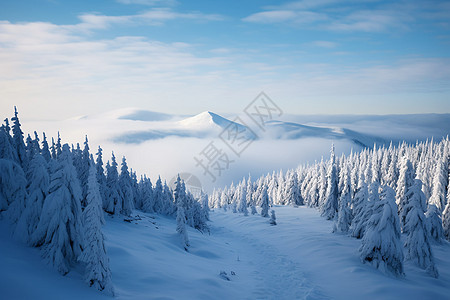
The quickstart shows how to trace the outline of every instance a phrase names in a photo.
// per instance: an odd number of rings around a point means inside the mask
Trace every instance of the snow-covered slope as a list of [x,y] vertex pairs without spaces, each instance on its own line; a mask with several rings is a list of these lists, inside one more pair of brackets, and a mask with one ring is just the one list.
[[[332,223],[321,218],[316,210],[304,207],[275,207],[278,226],[269,226],[268,219],[257,216],[244,216],[220,210],[211,213],[211,234],[203,234],[191,228],[187,229],[192,244],[188,253],[182,249],[175,231],[175,220],[157,215],[139,213],[143,219],[128,224],[120,218],[107,217],[105,229],[107,247],[117,299],[352,299],[437,299],[447,299],[450,292],[450,244],[432,245],[440,275],[438,279],[431,278],[424,271],[407,262],[405,266],[406,277],[401,279],[384,275],[370,266],[361,263],[357,251],[361,241],[345,236],[331,233]],[[0,288],[2,299],[108,299],[99,292],[86,286],[75,270],[63,277],[44,265],[36,250],[11,241],[4,221],[0,221]],[[221,270],[227,274],[220,277]]]

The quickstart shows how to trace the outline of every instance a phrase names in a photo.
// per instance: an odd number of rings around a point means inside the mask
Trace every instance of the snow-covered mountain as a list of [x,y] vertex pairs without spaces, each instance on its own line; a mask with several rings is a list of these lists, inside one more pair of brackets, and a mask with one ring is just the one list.
[[[173,137],[216,138],[223,130],[237,130],[239,133],[251,138],[255,136],[252,130],[244,125],[230,120],[218,114],[208,111],[177,121],[177,117],[168,115],[162,115],[157,113],[146,111],[138,111],[116,116],[118,120],[143,120],[145,121],[172,120],[163,124],[156,124],[152,128],[141,130],[126,131],[114,137],[113,141],[117,143],[134,143],[138,144],[150,140],[155,140],[167,137]],[[354,146],[369,147],[375,144],[383,144],[387,142],[385,139],[373,135],[360,133],[356,131],[340,127],[314,126],[301,124],[293,122],[286,122],[279,120],[265,122],[265,132],[259,131],[258,138],[276,140],[290,140],[308,138],[315,138],[335,140],[346,140],[356,145]],[[148,123],[142,126],[148,127]]]

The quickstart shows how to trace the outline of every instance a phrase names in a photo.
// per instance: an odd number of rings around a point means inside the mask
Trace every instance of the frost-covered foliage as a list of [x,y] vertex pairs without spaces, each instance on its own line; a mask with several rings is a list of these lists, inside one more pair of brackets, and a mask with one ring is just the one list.
[[122,158],[121,173],[118,180],[119,188],[119,195],[121,199],[120,203],[123,204],[119,211],[126,216],[130,216],[132,212],[133,208],[133,197],[132,182],[130,174],[128,170],[128,165],[127,165],[125,157]]
[[187,252],[190,245],[188,235],[186,227],[186,217],[184,208],[187,202],[186,196],[185,185],[181,180],[179,174],[176,182],[176,186],[174,190],[174,201],[176,202],[177,210],[177,218],[176,216],[177,225],[176,230],[179,234],[182,246]]
[[17,163],[13,161],[4,159],[0,159],[0,212],[7,211],[1,215],[5,214],[14,228],[15,228],[25,206],[25,198],[27,194],[26,189],[26,185],[27,183],[25,175],[21,166]]
[[38,153],[36,153],[30,162],[27,174],[27,188],[26,186],[27,194],[25,204],[25,208],[20,217],[19,222],[14,234],[19,239],[23,242],[30,244],[33,244],[31,239],[32,233],[36,231],[38,223],[39,223],[45,198],[48,196],[50,180],[48,169],[48,165],[44,157]]
[[433,204],[429,204],[428,207],[427,211],[425,214],[427,221],[428,227],[428,231],[431,239],[432,239],[436,242],[441,242],[444,238],[443,223],[442,216],[440,212],[437,207]]
[[88,183],[87,181],[86,207],[83,212],[82,219],[85,239],[83,251],[78,260],[85,263],[85,280],[89,286],[93,286],[99,290],[114,296],[114,290],[111,279],[111,272],[109,267],[109,263],[104,242],[104,236],[102,232],[102,225],[104,225],[104,221],[101,196],[97,179],[97,171],[93,164],[89,170]]
[[424,212],[425,212],[425,196],[422,190],[422,184],[420,180],[416,179],[412,187],[408,191],[406,197],[408,198],[408,202],[404,208],[405,215],[405,225],[403,231],[407,234],[405,243],[406,253],[405,258],[413,261],[420,267],[424,269],[433,277],[438,277],[438,272],[434,262],[434,258],[429,239],[426,220]]
[[384,272],[400,276],[404,276],[403,265],[403,250],[400,239],[400,226],[397,214],[397,206],[395,203],[395,193],[390,187],[384,186],[381,195],[381,199],[374,201],[373,209],[373,213],[368,222],[366,231],[359,250],[361,259],[363,263],[368,263],[374,266]]
[[32,237],[34,245],[41,246],[43,257],[48,260],[50,264],[62,274],[68,273],[70,269],[81,253],[83,241],[81,218],[81,189],[73,163],[70,151],[69,146],[65,143],[57,160],[52,166],[49,193],[45,199],[40,220]]
[[114,154],[112,152],[111,163],[110,165],[109,160],[106,166],[107,176],[106,185],[107,183],[107,189],[105,201],[107,201],[103,205],[105,211],[111,214],[119,214],[122,209],[122,198],[120,195],[120,188],[118,180],[119,178],[117,167],[117,163]]
[[270,224],[273,225],[277,225],[275,211],[273,210],[271,210],[270,220]]
[[267,187],[264,187],[260,195],[261,211],[261,216],[264,217],[269,217],[269,212],[268,214],[269,208],[269,197],[267,193]]
[[334,145],[332,145],[330,159],[327,174],[327,189],[324,203],[321,207],[321,213],[326,219],[330,220],[334,218],[338,210],[338,186],[337,169],[335,156],[334,149]]

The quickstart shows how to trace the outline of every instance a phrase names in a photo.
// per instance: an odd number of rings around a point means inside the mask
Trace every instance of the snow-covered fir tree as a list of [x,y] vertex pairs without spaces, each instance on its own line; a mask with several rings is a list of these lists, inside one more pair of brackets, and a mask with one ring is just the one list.
[[177,223],[177,227],[176,230],[180,237],[182,246],[187,252],[190,244],[186,227],[186,222],[185,209],[184,209],[186,202],[186,193],[184,187],[182,183],[179,175],[178,175],[174,192],[174,199],[176,203],[177,211],[177,215],[176,219]]
[[277,225],[275,211],[273,210],[271,210],[270,220],[270,224],[273,225]]
[[114,295],[114,290],[111,278],[111,273],[109,265],[109,259],[107,255],[104,240],[104,236],[102,232],[102,225],[104,225],[104,221],[101,196],[97,179],[97,171],[92,161],[89,173],[87,185],[86,206],[83,212],[82,218],[84,233],[83,253],[77,259],[85,264],[85,273],[84,278],[88,285],[92,286],[105,293],[112,296]]
[[437,278],[438,276],[438,272],[434,262],[434,258],[429,239],[426,222],[425,213],[424,215],[426,202],[424,193],[422,191],[422,182],[416,178],[412,187],[408,191],[406,196],[408,200],[403,210],[405,213],[405,223],[403,231],[407,234],[405,243],[406,253],[405,258],[413,261],[420,267],[426,270],[430,276]]
[[25,208],[19,220],[15,233],[16,237],[23,242],[30,244],[32,244],[31,237],[32,233],[35,231],[40,220],[44,201],[49,191],[50,177],[48,171],[48,164],[42,155],[36,152],[30,162],[27,174],[27,181],[28,183],[26,188],[27,192],[25,206]]
[[119,177],[117,167],[117,163],[114,154],[112,152],[111,165],[108,161],[106,168],[107,173],[106,186],[107,186],[106,191],[106,196],[104,200],[107,201],[103,205],[105,211],[111,214],[119,214],[122,209],[122,198],[120,194]]
[[442,216],[438,208],[433,204],[429,204],[427,210],[425,214],[427,220],[428,228],[428,232],[431,239],[438,243],[440,243],[444,238],[443,223]]
[[444,210],[446,202],[446,189],[449,172],[448,164],[446,167],[443,160],[438,161],[433,180],[433,186],[431,196],[429,199],[429,203],[435,205],[440,212]]
[[336,162],[334,150],[334,145],[332,145],[330,153],[331,153],[330,158],[329,165],[327,173],[327,189],[324,203],[321,207],[321,213],[325,218],[329,220],[334,218],[338,210],[338,183]]
[[406,196],[409,190],[414,183],[414,176],[415,178],[413,166],[411,162],[408,158],[403,158],[400,169],[400,173],[399,178],[397,184],[396,198],[396,202],[398,206],[400,219],[402,228],[404,227],[405,222],[406,214],[403,209],[409,201]]
[[74,168],[69,146],[64,144],[62,151],[52,168],[51,173],[51,179],[48,196],[45,199],[40,220],[36,229],[32,236],[33,244],[41,247],[43,257],[57,270],[62,274],[68,273],[72,265],[74,264],[81,253],[83,240],[81,217],[81,189],[75,168]]
[[267,188],[265,185],[262,189],[262,193],[261,191],[259,202],[261,203],[261,216],[264,217],[269,217],[269,212],[268,214],[269,208],[269,197],[267,193]]
[[343,176],[343,189],[341,194],[339,198],[339,209],[337,214],[337,218],[334,223],[333,232],[346,233],[348,232],[351,224],[352,218],[352,213],[350,208],[351,196],[351,180],[348,168],[348,166],[344,166],[342,170]]
[[128,170],[128,165],[127,165],[125,157],[122,157],[121,172],[118,180],[119,188],[119,195],[121,199],[122,206],[120,210],[120,213],[126,216],[130,216],[132,212],[133,208],[133,197],[132,184],[130,174]]
[[397,206],[395,203],[395,192],[389,187],[383,186],[380,200],[374,202],[373,207],[373,213],[368,222],[366,231],[362,239],[362,243],[359,249],[361,259],[363,263],[368,263],[374,266],[384,272],[400,276],[404,276],[403,265],[403,248],[400,239],[400,226],[397,213]]

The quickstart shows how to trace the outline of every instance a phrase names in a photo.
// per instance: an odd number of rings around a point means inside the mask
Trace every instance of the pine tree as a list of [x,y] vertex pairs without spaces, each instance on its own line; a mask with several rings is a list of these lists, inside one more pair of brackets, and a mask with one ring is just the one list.
[[133,206],[133,197],[131,179],[130,175],[128,171],[128,168],[125,157],[122,158],[121,173],[118,182],[119,183],[120,197],[122,198],[121,202],[122,204],[121,213],[126,216],[130,216],[132,214]]
[[14,106],[15,112],[15,116],[11,119],[13,122],[12,128],[13,136],[13,147],[15,148],[17,155],[18,160],[17,162],[21,165],[24,170],[26,170],[28,163],[27,155],[25,146],[23,133],[21,129],[21,125],[18,116],[17,108],[15,107]]
[[[351,236],[359,239],[363,237],[365,232],[366,226],[368,220],[372,214],[372,207],[373,203],[369,201],[369,192],[368,187],[364,180],[364,176],[363,171],[359,173],[358,187],[355,196],[353,200],[353,217],[351,225],[349,229]],[[373,199],[378,196],[378,187],[377,183],[371,184],[372,185],[371,189],[372,193],[376,188],[376,196],[371,198]]]
[[337,214],[337,218],[334,225],[333,232],[347,233],[350,227],[352,218],[350,207],[351,197],[351,184],[349,171],[347,165],[342,169],[343,175],[343,189],[341,194],[339,198],[339,209]]
[[428,231],[430,238],[432,238],[435,242],[440,243],[444,238],[443,224],[442,217],[440,212],[436,206],[432,204],[431,203],[428,207],[427,211],[425,214],[427,221],[428,227]]
[[449,185],[447,191],[447,203],[444,210],[442,217],[442,221],[444,237],[449,241],[450,241],[450,179],[449,181]]
[[373,213],[368,222],[365,234],[362,240],[362,244],[359,250],[362,262],[371,264],[382,271],[387,273],[391,273],[398,276],[404,276],[403,265],[403,251],[400,239],[400,226],[397,213],[397,206],[395,203],[395,192],[389,187],[383,186],[382,195],[380,200],[374,202]]
[[33,244],[31,238],[32,234],[37,228],[38,223],[39,223],[45,198],[47,197],[49,191],[50,177],[48,171],[48,165],[43,156],[39,153],[35,153],[34,156],[30,162],[27,174],[27,181],[28,183],[26,187],[27,193],[25,205],[25,209],[22,214],[19,220],[18,225],[14,233],[17,239],[29,244]]
[[102,199],[100,195],[99,186],[97,180],[97,172],[92,160],[87,184],[86,207],[83,212],[83,224],[85,241],[83,251],[78,260],[85,263],[86,267],[85,272],[85,280],[89,286],[92,286],[109,295],[114,295],[114,290],[111,279],[111,272],[109,266],[109,260],[106,252],[106,248],[104,242],[104,236],[102,232],[102,225],[104,225],[104,220],[102,206]]
[[[170,216],[176,214],[176,203],[174,202],[173,193],[172,189],[168,186],[166,181],[164,182],[163,191],[162,203],[163,203],[162,213]],[[183,180],[181,185],[185,186],[185,184]],[[185,187],[184,190],[186,190]]]
[[49,149],[49,148],[46,136],[44,131],[43,136],[42,146],[41,153],[42,155],[48,164],[50,162],[51,156]]
[[404,227],[406,214],[403,209],[408,202],[406,195],[411,187],[414,183],[414,172],[412,164],[410,160],[406,158],[403,158],[401,165],[399,178],[397,183],[396,200],[399,210],[399,214],[402,228]]
[[114,153],[112,153],[111,164],[107,163],[107,173],[106,186],[107,184],[106,196],[104,206],[105,211],[111,214],[119,214],[122,209],[122,198],[120,195],[120,189],[118,179],[117,163],[115,158]]
[[422,182],[416,178],[413,185],[409,190],[406,196],[409,200],[404,209],[405,214],[406,212],[404,230],[407,234],[405,243],[406,251],[406,259],[412,260],[420,267],[427,270],[430,276],[437,278],[438,276],[438,272],[435,266],[433,253],[430,245],[428,233],[426,225],[426,219],[424,214],[426,205],[425,196],[422,191]]
[[270,224],[274,226],[275,225],[277,225],[276,219],[275,212],[274,210],[271,210],[270,223]]
[[157,179],[153,192],[154,204],[154,211],[157,213],[163,213],[164,203],[164,199],[162,182],[160,177],[158,177],[158,181]]
[[209,204],[208,195],[202,191],[201,193],[200,202],[201,200],[202,214],[202,219],[206,220],[204,221],[208,221],[210,220],[209,211],[210,213]]
[[298,205],[304,205],[304,201],[301,195],[299,188],[297,173],[294,171],[292,171],[288,178],[286,183],[285,194],[285,203],[288,204],[295,206]]
[[325,200],[321,209],[321,215],[330,220],[334,218],[337,212],[338,208],[338,189],[337,172],[335,156],[334,151],[334,144],[331,148],[331,153],[328,171],[327,174],[327,188]]
[[22,167],[17,163],[13,161],[4,159],[0,159],[0,213],[4,210],[7,218],[8,218],[14,230],[25,208],[25,200],[27,196],[26,187],[27,182]]
[[238,210],[239,212],[244,214],[244,216],[248,216],[247,201],[247,188],[244,181],[242,185],[240,185],[239,190],[239,205]]
[[267,186],[264,186],[260,195],[260,197],[259,201],[261,204],[261,216],[264,217],[269,217],[269,212],[268,214],[269,206],[269,198],[267,192]]
[[107,202],[107,181],[103,167],[102,151],[103,151],[101,147],[99,145],[96,155],[97,155],[96,162],[97,181],[99,186],[100,196],[101,196],[103,205]]
[[17,154],[12,144],[12,139],[7,130],[5,125],[0,126],[0,159],[4,159],[13,161],[17,162]]
[[176,183],[176,187],[174,191],[174,199],[176,203],[177,207],[177,217],[176,219],[177,223],[177,227],[176,229],[181,239],[182,246],[187,252],[190,245],[187,231],[186,226],[186,221],[185,210],[184,208],[186,204],[186,193],[184,187],[182,183],[179,174]]
[[78,174],[81,186],[82,186],[82,208],[86,207],[87,203],[87,195],[88,183],[87,185],[91,164],[91,160],[89,150],[88,140],[87,136],[85,137],[84,148],[82,152],[81,151],[80,160],[79,170]]
[[81,189],[72,160],[69,147],[66,143],[62,149],[57,161],[52,167],[50,187],[48,196],[45,199],[40,219],[37,228],[32,237],[34,245],[41,246],[43,257],[56,269],[63,275],[68,273],[71,265],[75,262],[81,253],[83,237],[82,235],[81,210]]
[[143,211],[152,213],[156,211],[154,211],[155,202],[153,193],[153,189],[151,181],[144,175],[141,179],[140,185],[140,190],[142,201],[143,202],[142,207]]
[[433,180],[433,187],[430,199],[427,203],[435,205],[440,212],[443,212],[446,202],[446,188],[447,182],[446,182],[448,175],[448,167],[444,166],[444,161],[438,161],[438,162]]

